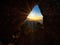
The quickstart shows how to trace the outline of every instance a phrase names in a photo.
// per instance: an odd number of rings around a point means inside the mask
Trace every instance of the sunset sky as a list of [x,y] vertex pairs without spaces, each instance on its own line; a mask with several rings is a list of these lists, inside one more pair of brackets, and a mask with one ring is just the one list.
[[27,18],[29,18],[31,20],[41,20],[43,17],[40,10],[38,5],[35,5],[32,10],[29,14]]

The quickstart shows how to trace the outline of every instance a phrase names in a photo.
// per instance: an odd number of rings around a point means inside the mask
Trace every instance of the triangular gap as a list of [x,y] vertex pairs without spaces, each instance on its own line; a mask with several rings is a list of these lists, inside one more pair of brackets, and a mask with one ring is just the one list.
[[38,5],[35,5],[30,13],[28,14],[27,19],[27,20],[32,21],[37,21],[43,24],[43,16],[40,9]]

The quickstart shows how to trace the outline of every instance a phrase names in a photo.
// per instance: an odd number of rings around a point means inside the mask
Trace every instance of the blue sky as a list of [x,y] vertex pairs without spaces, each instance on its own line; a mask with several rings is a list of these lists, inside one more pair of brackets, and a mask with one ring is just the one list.
[[38,5],[35,5],[30,13],[30,15],[41,16],[42,15],[40,9]]

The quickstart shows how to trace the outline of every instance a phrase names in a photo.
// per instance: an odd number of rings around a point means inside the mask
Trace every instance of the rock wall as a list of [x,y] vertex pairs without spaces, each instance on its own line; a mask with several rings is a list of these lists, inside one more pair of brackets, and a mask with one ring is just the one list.
[[[6,1],[1,1],[0,8],[1,6],[0,20],[0,41],[3,43],[10,43],[8,41],[12,40],[12,38],[10,39],[9,37],[13,37],[11,36],[17,32],[19,32],[19,29],[22,21],[23,22],[24,21],[29,13],[32,9],[34,5],[38,4],[44,17],[44,21],[43,24],[44,22],[44,27],[43,31],[39,30],[36,32],[38,36],[37,39],[38,37],[41,38],[41,42],[40,39],[37,43],[37,40],[35,44],[32,45],[38,45],[36,44],[41,45],[58,45],[60,40],[59,41],[60,35],[59,25],[60,21],[59,22],[60,18],[60,14],[59,12],[60,8],[60,4],[59,1],[55,0],[50,1],[52,0],[38,0],[40,1],[34,0],[4,0]],[[21,45],[23,45],[22,43]]]

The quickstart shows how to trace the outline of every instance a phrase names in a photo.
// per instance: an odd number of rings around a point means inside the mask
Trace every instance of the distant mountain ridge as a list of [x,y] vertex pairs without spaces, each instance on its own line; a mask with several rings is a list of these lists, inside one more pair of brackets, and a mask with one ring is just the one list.
[[43,25],[41,21],[33,21],[25,20],[25,24],[26,24],[32,28],[33,29],[38,29],[39,28]]

